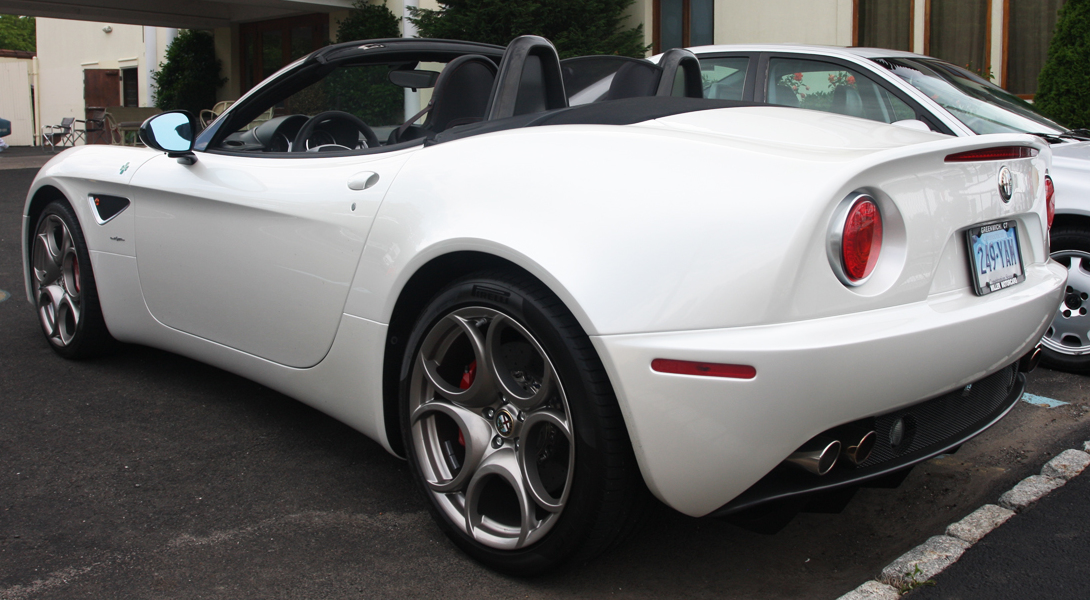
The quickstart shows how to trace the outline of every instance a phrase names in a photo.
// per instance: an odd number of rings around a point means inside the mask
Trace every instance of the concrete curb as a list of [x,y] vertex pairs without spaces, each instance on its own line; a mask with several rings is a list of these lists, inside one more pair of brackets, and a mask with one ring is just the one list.
[[841,596],[837,600],[891,600],[927,581],[958,560],[965,551],[993,530],[1019,512],[1024,510],[1080,473],[1090,465],[1090,441],[1083,443],[1083,450],[1071,449],[1062,452],[1044,465],[1039,474],[1028,477],[1000,496],[998,505],[986,504],[959,521],[948,526],[944,535],[934,536],[889,564],[878,577]]

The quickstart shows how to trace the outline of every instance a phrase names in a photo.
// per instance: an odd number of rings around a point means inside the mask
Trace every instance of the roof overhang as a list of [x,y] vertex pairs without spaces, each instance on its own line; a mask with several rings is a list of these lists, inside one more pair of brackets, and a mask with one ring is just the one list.
[[203,29],[228,26],[232,24],[287,17],[316,12],[327,12],[352,8],[352,0],[0,0],[0,14],[12,14],[28,16],[179,28],[194,28]]

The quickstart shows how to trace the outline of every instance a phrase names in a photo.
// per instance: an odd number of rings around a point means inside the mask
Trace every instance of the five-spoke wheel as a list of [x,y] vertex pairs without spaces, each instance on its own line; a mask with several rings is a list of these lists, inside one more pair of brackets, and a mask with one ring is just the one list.
[[68,357],[82,357],[97,353],[111,341],[100,312],[87,249],[76,218],[67,204],[58,201],[49,204],[41,214],[31,244],[31,263],[33,283],[40,323],[44,334],[58,352]]
[[541,572],[573,558],[594,556],[632,527],[647,498],[612,390],[591,343],[568,310],[542,284],[526,276],[502,273],[464,277],[440,292],[420,315],[405,349],[402,385],[402,427],[407,453],[416,477],[439,524],[454,542],[489,567],[513,574],[526,575]]
[[486,307],[468,307],[450,311],[431,327],[416,356],[409,400],[412,443],[427,486],[446,516],[483,545],[501,549],[521,548],[539,540],[555,524],[569,493],[575,456],[572,427],[564,389],[539,341],[509,315]]

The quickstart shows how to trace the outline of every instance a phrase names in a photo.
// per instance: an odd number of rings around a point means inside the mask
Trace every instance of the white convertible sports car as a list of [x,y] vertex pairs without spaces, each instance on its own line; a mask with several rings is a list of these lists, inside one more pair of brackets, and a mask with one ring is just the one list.
[[[398,39],[340,44],[317,51],[259,85],[197,136],[193,116],[175,111],[148,119],[140,133],[148,148],[88,146],[68,150],[42,168],[27,196],[23,232],[27,292],[50,344],[64,358],[90,357],[117,341],[167,349],[243,375],[322,409],[407,459],[439,526],[467,553],[496,569],[525,575],[600,552],[637,522],[649,491],[688,516],[745,516],[764,506],[798,509],[815,496],[840,497],[862,485],[885,485],[918,462],[955,448],[1002,417],[1016,402],[1064,288],[1066,269],[1048,259],[1048,228],[1052,213],[1049,146],[1039,138],[1014,134],[963,139],[820,112],[701,99],[699,62],[679,49],[658,63],[609,56],[560,62],[547,40],[523,36],[505,48],[464,42]],[[601,101],[570,107],[567,97],[602,79],[603,71],[615,73]],[[431,90],[424,111],[405,115],[405,89]]]

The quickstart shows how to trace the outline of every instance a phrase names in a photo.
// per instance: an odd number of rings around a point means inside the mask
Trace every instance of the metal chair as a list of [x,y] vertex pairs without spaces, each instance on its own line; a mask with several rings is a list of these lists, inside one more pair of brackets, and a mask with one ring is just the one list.
[[86,130],[76,129],[74,125],[76,122],[85,123],[83,120],[78,120],[73,117],[67,117],[62,119],[61,123],[57,125],[47,125],[42,127],[42,133],[43,147],[48,144],[54,153],[58,151],[58,147],[63,148],[75,146],[77,141],[82,141],[86,144]]

